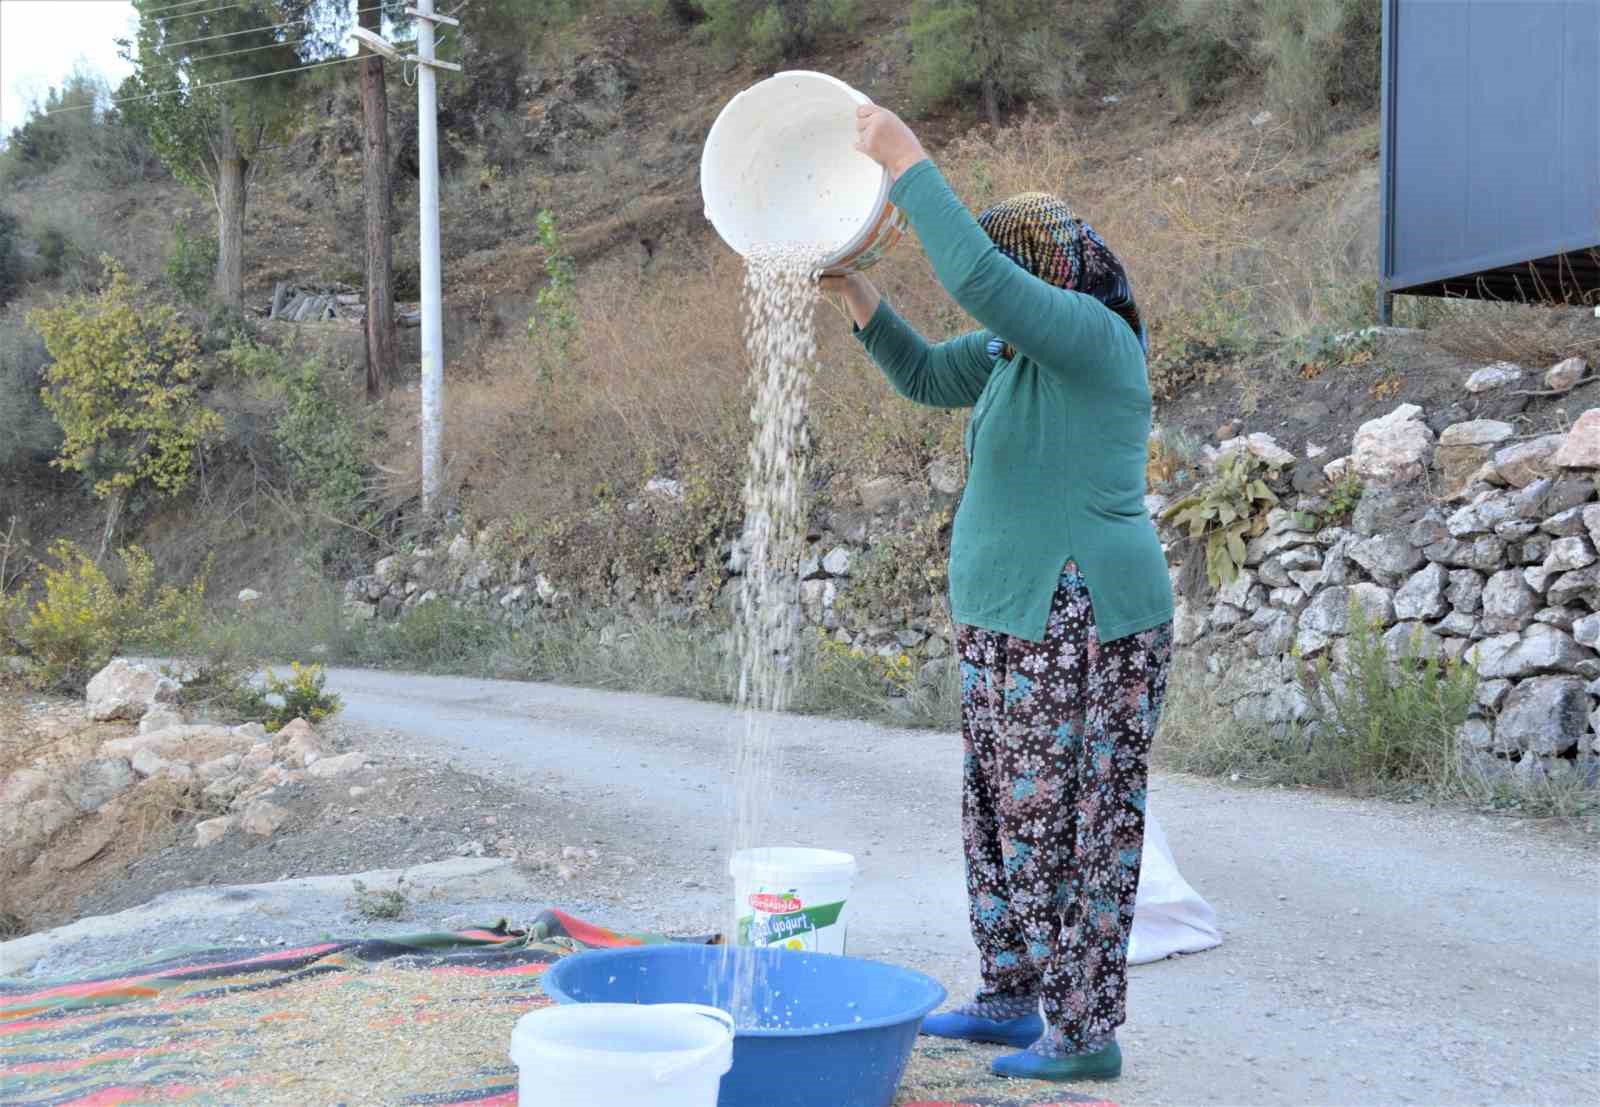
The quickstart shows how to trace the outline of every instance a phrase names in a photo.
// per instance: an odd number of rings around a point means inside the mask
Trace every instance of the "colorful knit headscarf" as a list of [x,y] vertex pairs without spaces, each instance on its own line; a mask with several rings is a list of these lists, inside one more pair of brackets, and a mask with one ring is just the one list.
[[[1003,254],[1035,276],[1055,286],[1093,296],[1126,321],[1148,353],[1147,336],[1122,263],[1093,229],[1073,215],[1071,208],[1059,198],[1043,193],[1024,193],[990,207],[977,218],[981,226]],[[996,356],[1012,357],[1011,347],[999,340],[990,344]]]

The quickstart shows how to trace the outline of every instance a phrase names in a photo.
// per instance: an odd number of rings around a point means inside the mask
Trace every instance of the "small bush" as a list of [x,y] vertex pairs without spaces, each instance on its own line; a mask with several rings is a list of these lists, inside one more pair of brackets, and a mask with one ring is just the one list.
[[340,696],[325,691],[326,675],[320,663],[306,666],[295,660],[287,678],[280,677],[270,668],[264,673],[262,689],[253,689],[243,697],[239,707],[245,717],[262,723],[269,732],[276,732],[297,717],[315,725],[325,721],[343,708]]
[[409,908],[409,898],[403,875],[392,889],[372,889],[356,878],[352,882],[353,893],[348,903],[349,908],[360,917],[370,920],[395,920],[403,918]]
[[201,576],[183,588],[170,584],[156,586],[153,560],[137,546],[119,550],[124,579],[119,587],[86,553],[70,542],[60,541],[50,551],[56,565],[45,569],[42,596],[28,611],[18,628],[16,616],[24,605],[13,597],[12,635],[16,644],[37,663],[36,683],[44,687],[80,691],[91,676],[114,657],[134,645],[161,650],[183,647],[200,630],[206,582]]
[[1436,794],[1455,790],[1461,766],[1454,735],[1474,704],[1477,681],[1476,671],[1464,662],[1420,655],[1416,640],[1393,657],[1378,628],[1353,601],[1345,666],[1336,673],[1325,657],[1306,669],[1306,681],[1320,725],[1314,740],[1324,766],[1325,782],[1348,788],[1371,789],[1387,784],[1419,785]]
[[1214,477],[1193,493],[1169,507],[1162,517],[1177,526],[1187,528],[1190,540],[1204,542],[1204,562],[1207,579],[1214,590],[1234,581],[1244,563],[1247,540],[1266,531],[1266,511],[1278,502],[1276,496],[1258,475],[1262,463],[1247,451],[1239,450],[1219,459]]
[[180,223],[175,229],[173,241],[167,255],[165,273],[167,281],[186,302],[194,306],[204,305],[209,298],[216,266],[218,246],[215,234],[204,234],[191,237]]
[[12,313],[0,318],[0,468],[27,463],[45,463],[54,455],[61,439],[60,433],[42,399],[43,370],[49,358],[42,340]]
[[1363,110],[1377,105],[1380,92],[1381,5],[1370,0],[1265,0],[1258,48],[1267,60],[1267,88],[1269,100],[1282,110],[1303,139],[1315,140],[1327,129],[1330,113],[1336,110]]
[[190,483],[197,453],[222,432],[222,418],[202,404],[199,389],[202,373],[195,337],[170,305],[140,305],[130,280],[113,259],[103,258],[111,281],[97,296],[75,296],[59,306],[30,312],[28,319],[44,340],[53,361],[47,368],[44,401],[65,436],[56,467],[83,473],[102,497],[124,494],[144,483],[167,495],[180,491]]

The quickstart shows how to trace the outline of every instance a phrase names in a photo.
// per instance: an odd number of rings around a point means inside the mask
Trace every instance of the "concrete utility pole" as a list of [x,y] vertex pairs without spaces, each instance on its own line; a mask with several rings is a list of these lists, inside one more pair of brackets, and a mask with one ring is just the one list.
[[[432,515],[437,509],[442,476],[443,367],[438,194],[436,69],[461,72],[461,66],[435,59],[435,24],[459,25],[458,19],[434,14],[434,0],[417,0],[417,6],[405,9],[418,23],[417,53],[402,59],[418,64],[418,96],[421,316],[421,400],[422,496],[424,513]],[[372,32],[354,33],[358,40],[388,57],[399,57],[393,47]]]

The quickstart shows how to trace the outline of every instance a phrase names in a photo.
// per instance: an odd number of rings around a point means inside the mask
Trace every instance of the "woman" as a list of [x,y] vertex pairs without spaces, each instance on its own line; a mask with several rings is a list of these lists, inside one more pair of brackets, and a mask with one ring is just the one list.
[[1143,327],[1122,266],[1099,237],[1056,198],[1031,193],[1005,201],[974,219],[946,183],[910,130],[894,113],[869,105],[858,110],[858,149],[883,165],[895,181],[890,199],[909,217],[943,286],[984,329],[929,346],[860,275],[824,278],[824,290],[843,296],[866,348],[902,396],[937,407],[973,407],[966,434],[970,475],[951,537],[950,596],[962,671],[965,762],[963,825],[972,929],[981,955],[982,988],[971,1002],[925,1020],[925,1034],[1028,1047],[993,1062],[996,1074],[1053,1080],[1110,1079],[1122,1071],[1115,1030],[1125,1019],[1127,949],[1139,876],[1149,751],[1163,699],[1171,651],[1172,596],[1164,555],[1143,502],[1151,411]]

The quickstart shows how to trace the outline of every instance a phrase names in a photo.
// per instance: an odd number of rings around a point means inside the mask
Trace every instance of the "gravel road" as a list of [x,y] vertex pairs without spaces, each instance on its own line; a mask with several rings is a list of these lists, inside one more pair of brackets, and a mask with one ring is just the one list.
[[[1127,1066],[1114,1094],[1121,1104],[1571,1104],[1600,1102],[1600,981],[1597,977],[1597,860],[1592,844],[1497,818],[1156,774],[1151,795],[1185,876],[1216,906],[1226,937],[1219,950],[1133,969],[1124,1042]],[[347,722],[385,732],[398,752],[427,754],[522,786],[641,859],[649,876],[612,902],[618,926],[680,928],[693,919],[717,921],[724,906],[729,743],[738,718],[720,705],[531,684],[335,670],[328,684],[344,697]],[[939,976],[956,996],[973,988],[975,958],[966,929],[958,817],[959,742],[952,736],[844,721],[786,717],[775,724],[784,759],[771,840],[844,849],[857,855],[863,868],[852,897],[851,952],[916,965]]]

